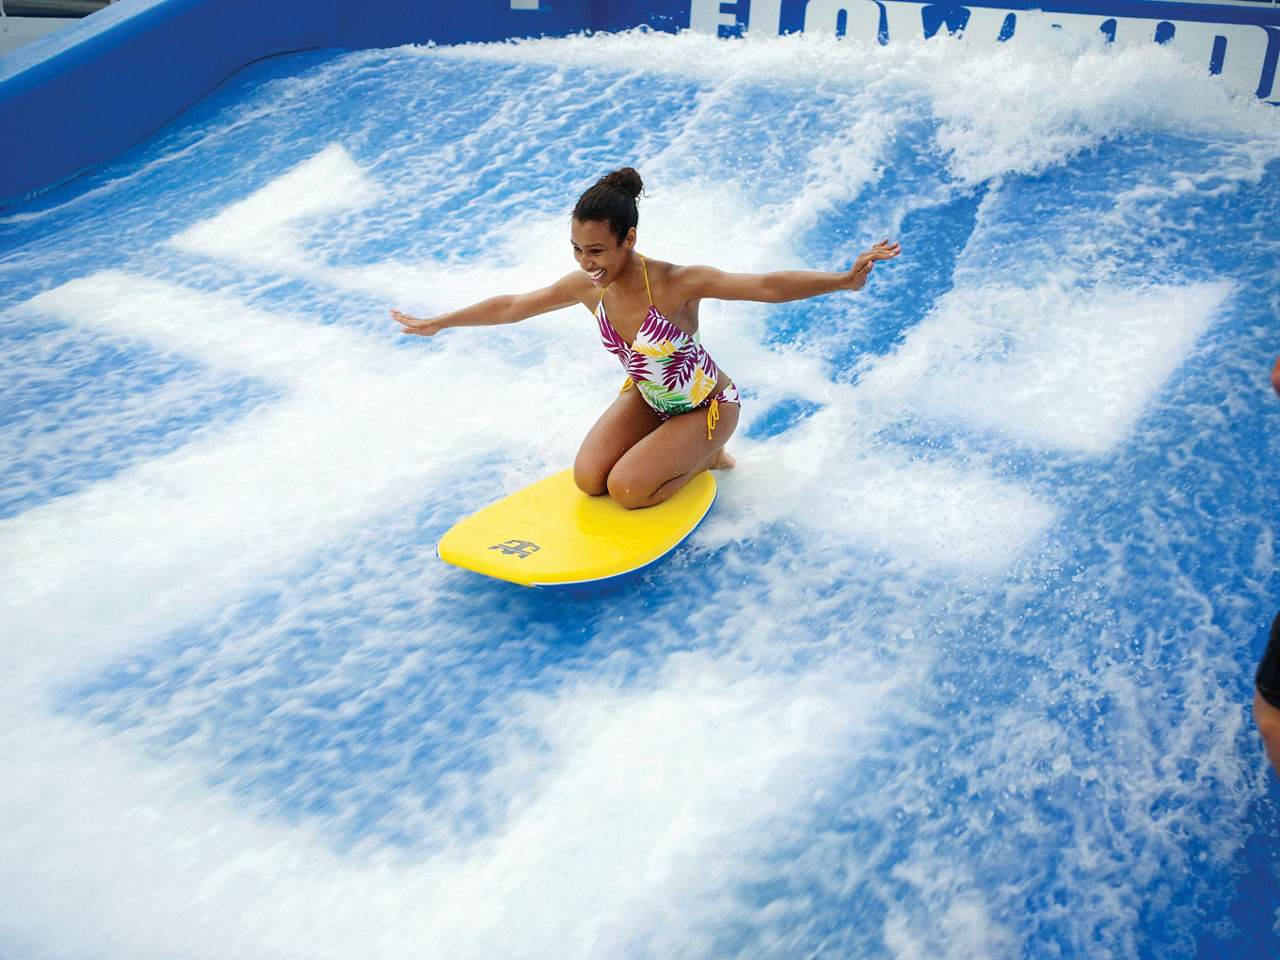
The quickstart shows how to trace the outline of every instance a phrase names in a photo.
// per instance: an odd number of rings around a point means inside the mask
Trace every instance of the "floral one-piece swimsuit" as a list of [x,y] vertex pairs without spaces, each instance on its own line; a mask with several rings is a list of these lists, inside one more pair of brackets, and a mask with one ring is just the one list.
[[619,359],[628,377],[621,391],[636,387],[647,404],[662,420],[703,408],[707,409],[708,439],[710,440],[719,417],[719,403],[742,403],[732,380],[721,390],[713,394],[720,375],[718,368],[701,344],[698,333],[690,335],[664,317],[653,302],[644,256],[640,258],[649,300],[649,310],[632,343],[628,345],[609,321],[605,311],[602,291],[596,314],[604,346]]

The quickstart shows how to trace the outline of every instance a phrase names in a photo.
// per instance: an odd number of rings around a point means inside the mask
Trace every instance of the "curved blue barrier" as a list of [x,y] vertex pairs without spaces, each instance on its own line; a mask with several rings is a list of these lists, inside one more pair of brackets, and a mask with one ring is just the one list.
[[124,0],[0,59],[0,123],[5,149],[0,167],[0,206],[58,183],[108,159],[160,127],[237,70],[261,58],[318,47],[354,49],[408,43],[483,41],[542,34],[561,35],[588,25],[585,0],[560,0],[538,9],[521,9],[519,0],[482,0],[462,6],[395,0],[176,0]]
[[1006,40],[1017,34],[1062,30],[1115,40],[1146,40],[1168,45],[1263,100],[1272,98],[1280,43],[1280,9],[1171,0],[1068,0],[1035,6],[1016,0],[954,4],[901,0],[757,0],[732,4],[714,0],[483,0],[460,6],[409,0],[123,0],[0,59],[0,123],[5,150],[0,166],[0,207],[49,188],[113,156],[160,127],[237,70],[263,57],[321,47],[356,49],[414,43],[450,44],[645,26],[668,31],[691,29],[725,36],[770,35],[811,30],[858,36],[880,44],[912,35],[930,37],[943,31]]
[[8,142],[0,185],[0,199],[11,200],[73,175],[116,154],[173,117],[240,67],[264,56],[333,43],[337,33],[324,19],[336,22],[334,2],[314,4],[303,17],[298,5],[256,4],[249,0],[227,0],[216,5],[194,0],[126,0],[0,60],[0,125]]

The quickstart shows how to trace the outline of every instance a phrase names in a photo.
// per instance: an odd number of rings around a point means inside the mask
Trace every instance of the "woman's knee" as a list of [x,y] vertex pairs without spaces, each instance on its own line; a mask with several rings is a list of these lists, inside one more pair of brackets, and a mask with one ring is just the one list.
[[639,509],[652,505],[655,492],[651,479],[639,476],[623,468],[615,468],[607,477],[607,490],[611,498],[621,506],[627,509]]
[[574,480],[577,487],[583,492],[591,496],[598,496],[607,493],[608,467],[594,459],[580,452],[574,463]]

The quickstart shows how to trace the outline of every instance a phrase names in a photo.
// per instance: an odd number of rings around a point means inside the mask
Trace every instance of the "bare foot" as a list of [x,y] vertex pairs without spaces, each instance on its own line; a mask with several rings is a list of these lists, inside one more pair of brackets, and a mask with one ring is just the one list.
[[706,468],[710,470],[725,470],[732,469],[736,464],[736,460],[722,448],[713,456]]

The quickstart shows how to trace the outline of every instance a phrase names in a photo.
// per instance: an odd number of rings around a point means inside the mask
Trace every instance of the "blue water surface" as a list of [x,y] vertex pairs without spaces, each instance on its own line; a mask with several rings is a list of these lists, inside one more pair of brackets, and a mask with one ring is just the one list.
[[[1053,522],[1000,564],[982,565],[941,544],[929,559],[860,537],[856,510],[807,527],[784,504],[731,536],[714,527],[635,580],[590,595],[543,595],[443,567],[433,550],[448,525],[510,483],[509,453],[463,428],[423,419],[461,451],[448,483],[368,506],[361,523],[295,552],[219,601],[173,615],[159,634],[119,635],[107,655],[59,665],[41,706],[163,769],[181,764],[255,822],[307,834],[342,863],[420,865],[480,854],[562,776],[571,759],[548,718],[557,706],[600,695],[629,705],[662,698],[680,664],[706,664],[707,683],[789,685],[815,677],[871,717],[838,731],[786,805],[720,824],[682,886],[617,895],[640,919],[595,934],[595,955],[746,957],[1259,957],[1276,950],[1276,788],[1248,715],[1252,676],[1278,598],[1274,556],[1280,405],[1266,381],[1279,347],[1280,155],[1264,156],[1271,120],[1222,100],[1223,122],[1144,109],[1091,134],[1087,147],[978,179],[958,174],[944,132],[957,123],[936,89],[891,48],[874,83],[846,63],[843,46],[794,45],[795,78],[726,42],[722,74],[691,46],[684,72],[650,64],[673,38],[637,36],[593,66],[566,44],[510,53],[417,50],[303,53],[256,63],[112,164],[0,214],[0,514],[15,542],[26,516],[74,526],[79,495],[250,424],[288,399],[280,383],[25,306],[38,293],[118,269],[349,333],[409,359],[451,349],[460,383],[487,341],[399,341],[385,317],[392,298],[330,271],[413,263],[426,277],[480,266],[515,270],[536,253],[504,239],[533,217],[555,222],[599,173],[633,162],[650,183],[649,211],[673,190],[732,184],[743,210],[721,210],[724,222],[760,228],[731,240],[747,250],[791,211],[786,264],[833,268],[890,231],[907,252],[876,272],[865,296],[779,305],[741,335],[782,359],[793,347],[830,376],[823,394],[799,372],[776,384],[748,369],[733,371],[747,396],[741,438],[762,449],[800,437],[915,335],[955,290],[981,281],[1032,289],[1055,277],[1079,300],[1120,285],[1229,283],[1230,293],[1115,446],[1092,454],[1026,439],[982,423],[915,413],[846,423],[828,442],[904,466],[944,463],[986,473],[1053,508]],[[368,202],[314,216],[299,233],[317,271],[207,257],[170,242],[337,144],[382,194]],[[874,155],[876,174],[801,208],[798,194],[825,180],[820,151],[870,112],[890,135]],[[756,489],[747,455],[715,508],[725,518]],[[531,368],[558,370],[553,347],[514,340]],[[529,406],[580,403],[551,384],[521,396]],[[1193,99],[1207,82],[1167,65],[1170,87]],[[827,481],[833,504],[855,484],[856,463]],[[691,734],[690,755],[710,770],[720,759]],[[60,928],[50,924],[41,949],[62,957]],[[816,86],[804,71],[829,55],[831,72]],[[548,941],[526,955],[569,956],[566,945]],[[102,956],[133,956],[127,935]],[[1000,349],[1024,349],[1013,326]],[[542,839],[572,828],[573,810]],[[227,501],[226,524],[249,522]],[[641,811],[648,782],[630,788]]]

